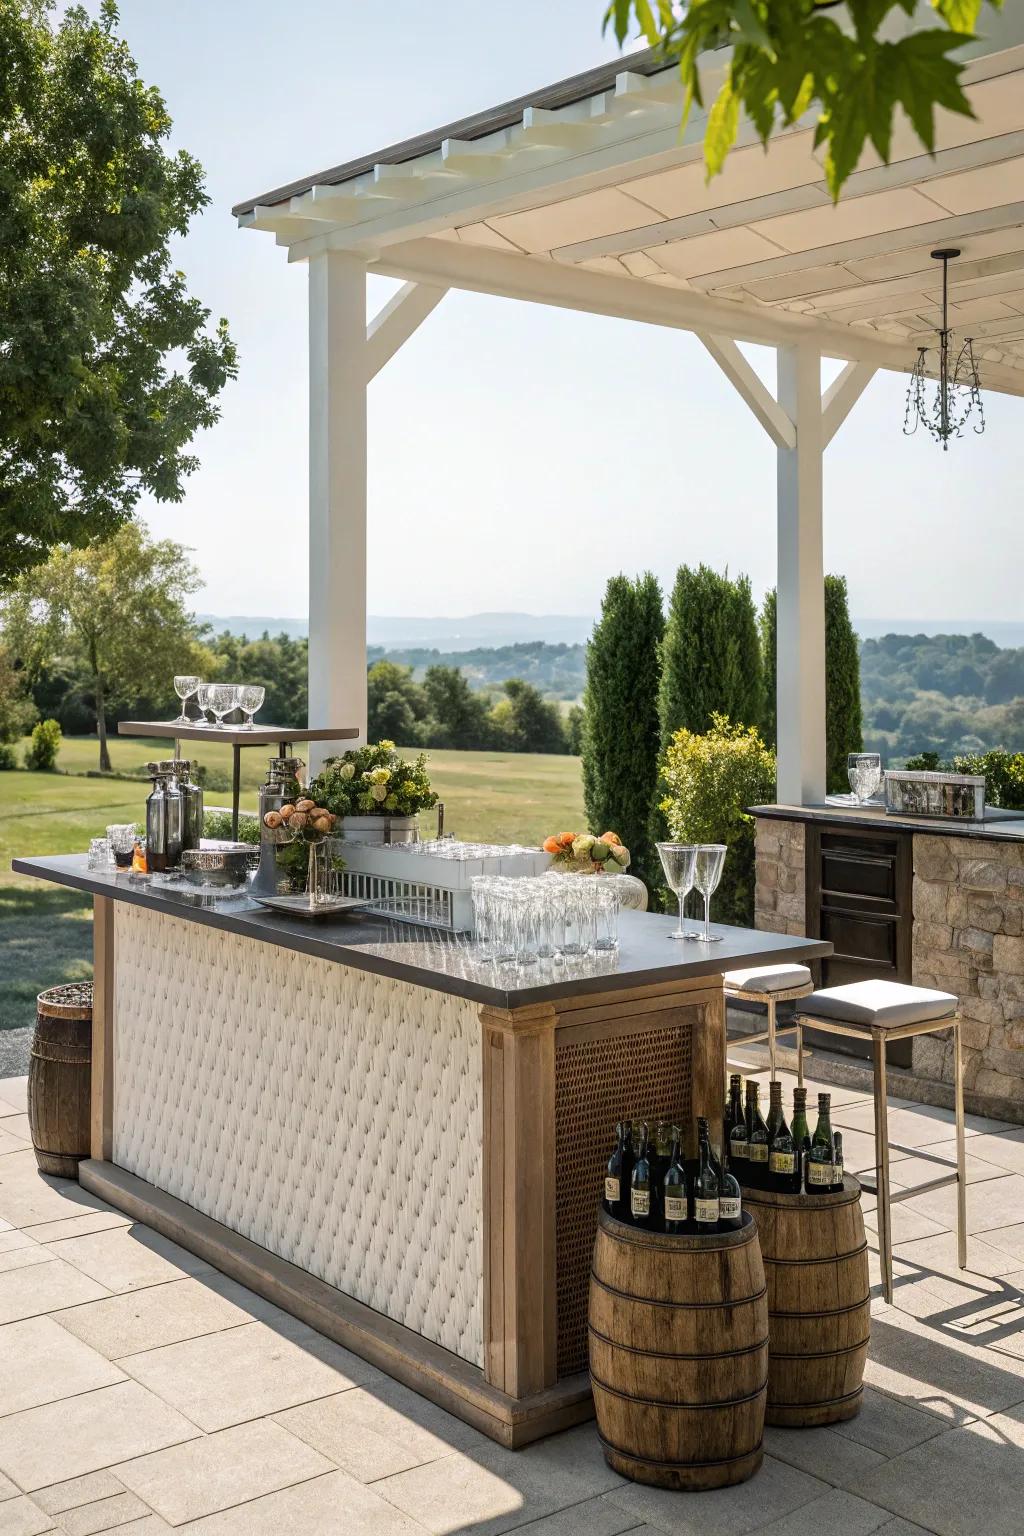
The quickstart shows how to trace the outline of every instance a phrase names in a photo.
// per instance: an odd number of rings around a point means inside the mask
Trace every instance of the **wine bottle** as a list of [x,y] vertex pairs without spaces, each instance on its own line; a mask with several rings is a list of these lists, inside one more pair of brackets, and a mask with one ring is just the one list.
[[648,1127],[646,1122],[641,1125],[639,1145],[631,1174],[630,1187],[630,1217],[633,1224],[639,1227],[650,1228],[652,1221],[651,1178],[649,1154]]
[[833,1158],[834,1154],[830,1116],[830,1094],[824,1093],[818,1095],[818,1120],[807,1156],[805,1172],[807,1194],[820,1195],[831,1192],[833,1181]]
[[796,1087],[794,1091],[794,1102],[792,1126],[793,1141],[799,1153],[810,1149],[811,1140],[806,1113],[806,1107],[807,1089],[802,1087]]
[[792,1133],[786,1121],[780,1100],[778,1122],[775,1127],[769,1146],[768,1189],[784,1193],[799,1193],[801,1184],[801,1149],[797,1147]]
[[723,1126],[723,1148],[728,1152],[734,1126],[743,1119],[743,1110],[741,1094],[741,1078],[739,1074],[732,1074],[730,1078],[729,1095],[726,1102]]
[[769,1165],[769,1132],[759,1106],[759,1085],[755,1082],[752,1086],[751,1106],[752,1110],[748,1147],[748,1181],[753,1188],[767,1188]]
[[628,1193],[632,1159],[627,1153],[630,1135],[630,1122],[621,1120],[616,1126],[616,1142],[606,1168],[604,1197],[605,1210],[616,1219],[628,1221]]
[[843,1142],[842,1132],[836,1131],[833,1136],[833,1183],[832,1187],[834,1192],[841,1192],[844,1187]]
[[[740,1097],[740,1080],[738,1076],[732,1076],[730,1098],[732,1114],[732,1121],[727,1148],[730,1163],[741,1178],[745,1180],[748,1162],[748,1126],[747,1115]],[[747,1084],[748,1100],[750,1084]]]
[[668,1167],[664,1175],[662,1204],[665,1233],[677,1235],[685,1233],[689,1228],[689,1199],[686,1173],[681,1148],[682,1132],[675,1125],[672,1129],[672,1144]]
[[706,1118],[700,1117],[698,1121],[699,1165],[694,1187],[694,1216],[696,1233],[706,1235],[718,1230],[720,1192],[718,1179],[713,1169],[709,1139],[709,1125]]
[[[727,1153],[719,1165],[719,1225],[721,1231],[738,1230],[742,1224],[742,1201],[740,1185],[728,1166]],[[713,1149],[717,1160],[717,1149]]]
[[660,1230],[664,1216],[661,1206],[664,1178],[669,1166],[673,1143],[673,1125],[663,1119],[659,1119],[656,1125],[653,1142],[649,1149],[649,1158],[651,1173],[652,1215],[652,1226]]
[[769,1110],[766,1122],[769,1135],[769,1146],[779,1124],[783,1118],[782,1091],[782,1085],[780,1081],[772,1079],[769,1085],[770,1096],[769,1105]]

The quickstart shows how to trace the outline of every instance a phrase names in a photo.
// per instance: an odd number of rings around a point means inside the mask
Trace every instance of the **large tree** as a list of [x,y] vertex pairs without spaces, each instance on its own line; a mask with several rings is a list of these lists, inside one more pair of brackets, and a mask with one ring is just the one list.
[[710,729],[714,714],[722,714],[738,725],[757,725],[762,715],[762,664],[756,612],[747,576],[733,579],[702,564],[696,568],[680,566],[672,593],[663,642],[659,707],[662,744],[664,748],[681,727],[700,734]]
[[[935,150],[935,107],[974,117],[961,83],[963,61],[949,57],[971,40],[984,0],[930,0],[939,25],[913,29],[903,18],[913,18],[919,0],[704,0],[680,6],[672,0],[610,0],[605,15],[621,45],[633,29],[678,64],[685,89],[684,122],[695,103],[703,105],[699,63],[702,53],[728,45],[726,77],[708,114],[703,148],[709,178],[720,172],[739,132],[741,110],[746,113],[764,144],[779,127],[789,126],[815,109],[815,148],[825,145],[825,172],[832,195],[836,199],[869,140],[884,163],[889,163],[896,112],[901,107],[925,150]],[[986,0],[997,10],[1004,0]]]
[[[826,788],[831,793],[848,790],[847,755],[863,749],[859,642],[850,618],[846,577],[826,574],[824,581],[826,696]],[[766,594],[760,618],[764,660],[765,702],[762,724],[765,741],[774,749],[777,741],[777,596],[774,588]]]
[[654,575],[647,573],[634,580],[619,574],[608,581],[601,612],[587,647],[587,677],[583,707],[583,786],[588,825],[597,836],[607,830],[616,831],[633,855],[633,872],[654,886],[660,881],[651,832],[658,777],[660,736],[658,711],[659,655],[664,626],[661,589]]
[[118,35],[114,0],[104,0],[96,20],[78,5],[53,18],[51,0],[0,0],[0,587],[44,560],[53,546],[79,546],[113,533],[129,519],[142,493],[176,502],[197,460],[186,451],[195,433],[218,419],[217,396],[235,369],[235,351],[223,319],[211,329],[209,312],[187,291],[184,275],[172,265],[169,244],[208,201],[199,164],[184,149],[170,154],[164,147],[172,125],[160,93],[143,83],[125,42]]
[[81,550],[65,547],[53,552],[48,561],[20,578],[16,616],[5,615],[5,630],[16,653],[33,645],[33,631],[42,626],[60,649],[74,653],[85,662],[93,693],[101,770],[111,770],[106,731],[106,710],[122,696],[174,699],[171,679],[177,673],[200,672],[212,658],[201,644],[185,600],[201,583],[183,547],[171,541],[151,541],[141,527],[130,522],[110,539]]

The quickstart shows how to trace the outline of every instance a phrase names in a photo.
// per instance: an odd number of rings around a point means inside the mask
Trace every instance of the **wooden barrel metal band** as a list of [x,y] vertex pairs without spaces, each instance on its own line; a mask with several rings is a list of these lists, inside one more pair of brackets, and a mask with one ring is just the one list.
[[803,1351],[791,1353],[772,1349],[772,1360],[790,1359],[795,1360],[820,1359],[828,1359],[838,1355],[855,1353],[869,1344],[870,1340],[869,1335],[851,1345],[822,1351]]
[[[767,1389],[767,1374],[755,1390],[738,1397],[713,1400],[696,1400],[674,1401],[642,1396],[633,1391],[628,1393],[610,1386],[590,1371],[593,1384],[609,1395],[625,1401],[666,1410],[694,1412],[736,1407],[754,1401]],[[767,1346],[767,1338],[763,1347]]]
[[812,1411],[824,1406],[835,1407],[850,1403],[863,1396],[863,1383],[854,1390],[844,1395],[827,1399],[803,1403],[793,1403],[787,1402],[775,1403],[769,1398],[769,1406],[782,1408],[789,1411],[799,1411],[803,1410]]
[[602,1333],[592,1325],[588,1325],[588,1332],[590,1336],[618,1351],[634,1354],[647,1358],[655,1358],[669,1360],[700,1360],[736,1358],[755,1353],[763,1348],[769,1343],[768,1339],[737,1349],[716,1351],[711,1355],[705,1350],[691,1353],[655,1350],[647,1348],[641,1348],[619,1342]]
[[866,1295],[855,1302],[845,1306],[833,1308],[819,1308],[812,1311],[790,1311],[771,1308],[771,1317],[789,1320],[812,1319],[843,1316],[862,1310],[870,1301],[870,1293]]
[[687,1301],[683,1302],[661,1300],[639,1296],[624,1292],[609,1285],[596,1275],[592,1268],[591,1273],[591,1281],[607,1294],[629,1302],[647,1306],[667,1308],[676,1311],[707,1310],[726,1310],[756,1302],[767,1296],[767,1286],[749,1296],[720,1301],[700,1302]]
[[696,1471],[718,1467],[725,1467],[747,1461],[763,1451],[763,1439],[749,1451],[725,1458],[698,1462],[666,1461],[647,1456],[640,1457],[633,1453],[621,1449],[608,1439],[598,1429],[598,1437],[601,1444],[623,1459],[642,1465],[656,1466],[674,1470],[679,1468]]
[[39,1050],[34,1043],[29,1056],[43,1061],[73,1065],[88,1065],[91,1061],[91,1050],[85,1048],[67,1055],[51,1049]]
[[869,1249],[866,1241],[855,1249],[819,1257],[789,1259],[791,1258],[774,1258],[763,1254],[764,1263],[771,1266],[787,1268],[841,1263],[842,1261],[858,1257]]

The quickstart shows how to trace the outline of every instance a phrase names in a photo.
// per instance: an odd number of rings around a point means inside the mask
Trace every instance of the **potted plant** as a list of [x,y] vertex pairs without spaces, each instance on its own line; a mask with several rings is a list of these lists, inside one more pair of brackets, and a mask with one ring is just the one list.
[[439,798],[430,785],[424,753],[413,760],[402,758],[392,741],[384,740],[376,744],[364,746],[326,760],[320,774],[310,783],[308,791],[318,803],[343,820],[342,836],[366,842],[389,842],[416,841],[418,837],[418,812],[433,808]]

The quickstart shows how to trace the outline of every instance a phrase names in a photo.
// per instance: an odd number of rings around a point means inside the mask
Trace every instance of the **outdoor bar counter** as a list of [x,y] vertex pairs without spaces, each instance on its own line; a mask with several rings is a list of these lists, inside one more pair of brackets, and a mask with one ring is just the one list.
[[371,915],[318,923],[258,909],[203,910],[132,877],[88,870],[84,856],[15,860],[16,871],[93,894],[95,921],[92,1156],[80,1166],[83,1186],[151,1225],[506,1445],[518,1445],[589,1416],[592,1411],[586,1365],[586,1305],[598,1197],[614,1124],[626,1111],[721,1118],[725,1077],[725,1018],[721,972],[734,967],[826,956],[829,943],[719,926],[716,945],[668,942],[673,918],[623,912],[617,954],[498,973],[457,944],[441,944]]

